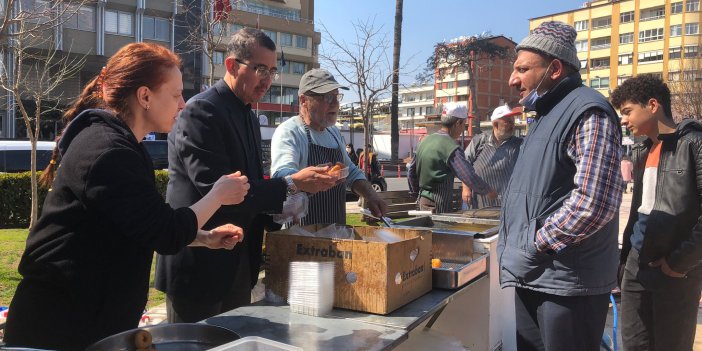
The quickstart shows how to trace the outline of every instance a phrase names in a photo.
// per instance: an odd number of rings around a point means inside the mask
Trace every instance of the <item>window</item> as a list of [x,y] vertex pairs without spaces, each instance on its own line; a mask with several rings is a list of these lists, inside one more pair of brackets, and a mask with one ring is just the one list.
[[610,66],[610,61],[609,57],[605,57],[603,58],[599,58],[591,59],[591,66],[590,64],[591,70],[606,68]]
[[685,46],[684,51],[684,57],[687,58],[692,58],[699,57],[699,47],[695,45],[691,45],[693,46]]
[[621,76],[617,78],[617,84],[618,86],[622,84],[625,81],[630,78],[632,77],[630,76]]
[[583,52],[588,51],[588,40],[586,39],[582,40],[579,40],[575,41],[575,46],[578,52]]
[[281,46],[292,47],[292,35],[293,34],[280,32],[280,44]]
[[633,43],[633,33],[624,33],[619,35],[619,44],[626,44]]
[[296,35],[296,47],[298,48],[305,49],[307,48],[308,38],[309,37],[305,36]]
[[699,34],[699,23],[686,23],[685,26],[685,35],[695,35]]
[[407,111],[407,115],[408,117],[412,117],[415,116],[415,108],[408,108]]
[[631,53],[627,53],[629,54],[622,54],[618,56],[618,64],[621,65],[627,65],[632,64],[633,60],[633,54]]
[[634,11],[627,11],[629,12],[624,12],[620,14],[620,23],[626,23],[633,22],[634,20]]
[[467,101],[468,99],[468,95],[458,95],[456,99],[460,102],[461,101]]
[[679,81],[680,79],[680,71],[677,71],[673,72],[669,72],[668,81]]
[[641,10],[640,21],[654,20],[659,18],[663,18],[665,15],[665,7],[663,6],[659,6],[661,7],[651,8]]
[[466,87],[468,86],[468,82],[470,81],[467,80],[459,80],[457,85],[459,88],[462,87]]
[[574,26],[577,32],[578,31],[583,31],[588,29],[588,20],[584,20],[580,21],[575,21]]
[[682,25],[680,24],[676,25],[671,25],[670,28],[670,37],[677,37],[682,35]]
[[610,78],[606,77],[601,78],[598,77],[590,79],[590,87],[594,88],[595,89],[605,89],[609,88],[609,79]]
[[588,61],[586,60],[580,60],[581,72],[583,72],[587,70],[588,65]]
[[654,50],[656,51],[641,52],[639,53],[638,60],[639,63],[654,62],[662,61],[663,59],[663,51],[661,50]]
[[610,46],[611,38],[609,37],[603,37],[601,38],[596,38],[592,40],[592,50],[609,48]]
[[133,14],[125,12],[119,11],[107,10],[105,13],[105,32],[131,36],[133,33]]
[[306,67],[305,63],[295,62],[291,62],[292,70],[292,74],[301,75],[303,75],[306,71]]
[[592,20],[592,29],[597,29],[601,28],[610,27],[611,25],[611,17],[602,17],[600,18],[596,18]]
[[686,0],[686,11],[689,12],[695,12],[700,10],[700,1],[698,0]]
[[269,30],[263,29],[260,30],[267,36],[275,43],[277,43],[277,32]]
[[147,16],[143,16],[143,23],[144,39],[148,39],[164,41],[170,41],[170,23],[169,19]]
[[683,2],[681,1],[679,2],[677,2],[671,3],[671,14],[678,14],[684,12],[682,11],[683,7]]
[[225,54],[224,52],[220,51],[214,51],[213,54],[213,64],[217,65],[221,65],[224,64]]
[[451,89],[455,87],[455,83],[454,81],[450,81],[446,83],[447,88],[450,88]]
[[286,60],[286,64],[284,66],[281,59],[278,59],[277,65],[278,73],[283,74],[288,74],[290,73],[290,69],[291,63],[289,60]]
[[64,23],[65,28],[69,28],[82,30],[89,31],[95,31],[95,12],[94,8],[86,6],[81,6],[79,9],[74,6],[68,6],[64,13],[67,18]]
[[683,80],[688,81],[694,81],[698,80],[701,76],[699,73],[699,71],[691,70],[685,70],[683,73]]
[[669,56],[668,54],[669,59],[680,59],[682,56],[682,48],[680,47],[670,47],[669,50]]
[[662,40],[664,35],[664,31],[663,28],[654,28],[656,29],[652,29],[644,30],[639,32],[639,43],[654,41],[658,40]]
[[426,110],[425,112],[427,115],[435,113],[434,112],[434,108],[432,106],[428,106],[427,108],[426,106]]

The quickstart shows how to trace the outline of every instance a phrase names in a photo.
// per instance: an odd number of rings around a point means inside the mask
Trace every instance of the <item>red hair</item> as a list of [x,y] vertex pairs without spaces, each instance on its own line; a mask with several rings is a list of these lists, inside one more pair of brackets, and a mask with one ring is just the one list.
[[[77,99],[63,115],[64,124],[68,125],[74,118],[86,109],[97,108],[107,108],[115,111],[118,118],[125,120],[131,117],[128,101],[140,87],[145,86],[153,90],[159,88],[167,78],[166,72],[172,68],[181,66],[181,60],[178,55],[162,45],[147,43],[130,43],[119,50],[108,60],[106,65],[99,74],[86,85]],[[45,170],[40,180],[42,185],[50,186],[54,178],[58,151],[55,149],[50,163]]]

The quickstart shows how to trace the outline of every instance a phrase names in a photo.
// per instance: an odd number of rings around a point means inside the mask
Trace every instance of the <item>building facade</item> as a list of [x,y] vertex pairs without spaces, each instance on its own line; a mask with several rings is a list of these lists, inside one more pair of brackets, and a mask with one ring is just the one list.
[[[152,42],[174,48],[174,23],[172,19],[178,11],[179,1],[114,0],[78,1],[21,0],[15,2],[14,17],[24,16],[35,23],[44,24],[50,18],[56,20],[43,31],[32,34],[46,38],[36,48],[38,53],[50,46],[58,56],[65,55],[83,58],[85,62],[77,75],[64,81],[55,90],[55,95],[45,97],[45,103],[53,108],[53,112],[47,112],[42,124],[40,138],[44,140],[52,140],[61,129],[61,110],[75,99],[84,85],[98,74],[110,56],[127,43],[134,42]],[[26,138],[26,132],[24,124],[15,103],[15,95],[3,91],[4,97],[0,112],[0,138]],[[9,48],[10,43],[3,41],[2,74],[9,80],[22,79],[23,84],[29,86],[36,85],[36,81],[32,81],[33,74],[16,77],[17,52]],[[30,107],[34,105],[31,97],[22,95],[22,100]],[[24,72],[31,72],[32,65],[22,66]],[[62,17],[52,17],[52,13],[63,13]],[[2,1],[1,11],[5,10],[5,1]]]
[[[508,81],[512,71],[513,55],[503,59],[486,59],[478,61],[473,69],[475,82],[477,102],[478,120],[489,120],[489,112],[498,106],[510,101],[517,101],[519,97],[517,91],[509,86]],[[441,72],[437,71],[435,75],[434,96],[435,106],[448,102],[465,102],[469,104],[471,93],[469,87],[471,78],[466,67],[450,67]],[[485,39],[507,49],[511,53],[515,52],[516,43],[507,37],[501,36],[495,36]]]
[[398,118],[400,130],[410,130],[416,128],[415,123],[426,121],[426,115],[436,115],[434,104],[434,95],[435,87],[433,83],[426,85],[413,85],[399,89],[400,101],[398,108],[399,113]]
[[[318,48],[322,35],[314,29],[314,0],[261,0],[239,1],[231,0],[228,6],[216,3],[227,0],[185,0],[189,7],[196,10],[211,11],[204,16],[217,16],[214,7],[224,8],[228,15],[224,25],[215,27],[224,36],[214,52],[214,82],[225,75],[224,60],[227,54],[226,45],[231,34],[244,27],[258,28],[265,32],[276,44],[278,57],[278,71],[280,75],[260,102],[252,106],[259,116],[265,115],[269,125],[278,125],[283,118],[298,114],[298,88],[301,77],[308,70],[319,67],[318,58]],[[186,95],[192,95],[208,87],[210,69],[208,57],[201,52],[189,52],[185,57],[184,79],[186,86]],[[176,27],[176,38],[186,38],[188,30],[197,26],[192,24],[193,15],[183,14],[178,19],[184,25]],[[184,52],[189,51],[184,47],[178,51]]]
[[654,74],[668,82],[702,79],[702,73],[699,64],[692,64],[691,59],[700,59],[700,23],[701,17],[700,0],[599,0],[586,3],[580,9],[530,19],[530,31],[545,21],[560,21],[573,25],[577,32],[576,46],[581,63],[581,73],[584,84],[596,89],[606,96],[626,79],[639,74]]

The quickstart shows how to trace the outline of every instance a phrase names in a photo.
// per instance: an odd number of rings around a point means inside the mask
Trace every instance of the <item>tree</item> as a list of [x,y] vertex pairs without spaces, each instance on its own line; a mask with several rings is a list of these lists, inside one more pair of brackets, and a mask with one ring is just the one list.
[[[40,132],[42,115],[58,108],[58,103],[72,97],[63,97],[62,84],[79,72],[85,61],[85,56],[71,54],[70,49],[59,50],[56,35],[60,24],[75,14],[86,1],[27,1],[7,0],[0,21],[0,56],[7,58],[0,68],[0,88],[12,96],[14,105],[7,106],[8,110],[18,109],[26,129],[27,136],[32,145],[31,156],[31,204],[30,229],[34,224],[38,216],[38,186],[36,170],[36,145]],[[31,99],[35,106],[33,113],[30,112],[25,99]]]
[[686,58],[683,63],[682,71],[670,72],[668,84],[671,91],[671,102],[673,114],[677,122],[684,118],[693,118],[698,120],[702,120],[702,56],[698,56]]
[[[369,154],[366,149],[368,145],[372,143],[373,111],[378,101],[388,90],[392,83],[392,73],[387,55],[388,49],[388,41],[386,37],[381,31],[382,27],[376,27],[374,21],[370,19],[365,21],[352,22],[355,33],[355,40],[351,43],[337,40],[323,25],[324,37],[329,45],[325,49],[320,55],[321,59],[335,70],[339,76],[350,85],[359,98],[359,108],[360,114],[363,119],[364,131],[364,147],[366,158],[364,164],[369,165]],[[365,168],[370,172],[370,167]]]
[[423,77],[419,75],[420,80],[425,80],[430,76],[434,76],[442,79],[448,71],[459,68],[464,69],[468,72],[470,104],[471,109],[468,113],[472,116],[478,116],[478,109],[476,89],[476,73],[480,67],[489,67],[493,60],[511,58],[515,55],[507,48],[496,44],[490,39],[494,38],[488,33],[469,37],[461,37],[448,42],[442,42],[435,45],[433,54],[428,58],[426,64],[427,68]]
[[393,164],[397,162],[398,158],[399,140],[399,118],[398,107],[399,101],[398,97],[399,83],[400,55],[401,49],[402,23],[403,19],[403,0],[396,0],[394,31],[393,58],[392,84],[391,107],[391,160]]
[[215,60],[218,53],[218,49],[222,50],[228,39],[232,33],[228,34],[229,30],[229,22],[233,19],[232,8],[229,0],[188,0],[183,13],[183,22],[180,22],[178,26],[185,27],[185,37],[178,42],[181,54],[202,54],[207,60],[208,64],[207,85],[212,86],[215,81]]

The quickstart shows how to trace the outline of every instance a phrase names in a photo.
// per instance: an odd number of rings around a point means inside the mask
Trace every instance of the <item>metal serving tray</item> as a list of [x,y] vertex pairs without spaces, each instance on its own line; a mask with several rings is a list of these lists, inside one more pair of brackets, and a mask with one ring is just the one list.
[[95,343],[87,348],[88,351],[109,350],[126,350],[124,351],[136,350],[134,341],[135,335],[139,330],[147,330],[152,336],[153,345],[160,351],[170,350],[187,351],[193,351],[208,350],[217,346],[239,339],[241,337],[231,330],[211,325],[195,323],[178,323],[176,324],[164,324],[136,329],[130,330],[110,336]]
[[492,236],[497,234],[499,230],[499,220],[482,218],[466,217],[459,213],[455,214],[445,214],[426,216],[421,216],[405,220],[395,222],[395,227],[408,227],[416,229],[430,229],[434,234],[439,233],[460,234],[469,235],[476,238],[483,238]]
[[432,256],[441,260],[441,268],[432,268],[432,283],[434,288],[454,289],[464,285],[482,274],[487,272],[487,259],[489,254],[486,252],[476,252],[473,241],[475,240],[472,235],[465,233],[452,233],[436,232],[432,234]]

